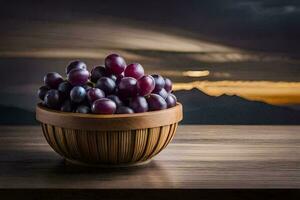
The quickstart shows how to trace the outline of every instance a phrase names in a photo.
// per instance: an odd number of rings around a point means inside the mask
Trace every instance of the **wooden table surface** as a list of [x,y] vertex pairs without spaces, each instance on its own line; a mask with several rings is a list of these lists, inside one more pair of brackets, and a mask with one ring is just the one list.
[[300,188],[300,126],[198,126],[180,126],[172,143],[146,166],[116,169],[86,168],[80,168],[64,164],[64,160],[50,148],[44,138],[40,127],[12,127],[4,126],[0,127],[0,189],[121,189],[193,189],[216,189],[221,188],[225,189],[244,188]]
[[0,127],[0,188],[300,188],[300,126],[180,126],[172,143],[146,166],[111,170],[103,169],[75,168],[71,166],[65,166],[62,158],[50,148],[43,137],[40,127]]

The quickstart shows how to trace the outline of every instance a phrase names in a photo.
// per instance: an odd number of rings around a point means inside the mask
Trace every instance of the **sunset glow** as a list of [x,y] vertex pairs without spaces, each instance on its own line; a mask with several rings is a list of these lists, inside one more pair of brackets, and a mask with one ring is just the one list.
[[182,83],[174,83],[174,90],[190,90],[196,88],[208,94],[208,95],[217,96],[224,94],[231,95],[237,95],[248,99],[253,100],[263,101],[268,103],[277,105],[290,104],[300,104],[300,82],[282,82],[260,81],[194,81],[196,82]]

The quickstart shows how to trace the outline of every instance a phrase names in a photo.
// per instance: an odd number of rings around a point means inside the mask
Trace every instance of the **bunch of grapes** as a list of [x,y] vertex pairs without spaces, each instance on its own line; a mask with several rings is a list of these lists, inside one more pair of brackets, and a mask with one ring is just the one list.
[[51,72],[45,75],[44,80],[44,86],[40,87],[38,91],[39,98],[43,101],[42,105],[49,108],[66,112],[105,114],[120,114],[137,113],[167,109],[176,105],[177,98],[172,93],[172,84],[171,80],[156,74],[152,75],[145,75],[144,70],[141,64],[135,63],[127,65],[124,59],[120,56],[116,54],[111,54],[105,58],[105,66],[96,66],[89,72],[85,63],[81,61],[72,61],[66,68],[65,72],[68,78],[64,79],[59,73]]

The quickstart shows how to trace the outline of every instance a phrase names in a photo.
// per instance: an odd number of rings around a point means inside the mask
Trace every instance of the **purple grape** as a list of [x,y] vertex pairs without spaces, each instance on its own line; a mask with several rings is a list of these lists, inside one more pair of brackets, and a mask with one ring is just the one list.
[[147,98],[147,100],[149,108],[150,111],[161,110],[162,110],[167,108],[167,104],[165,100],[160,96],[156,94],[150,94],[149,98]]
[[86,70],[87,68],[86,64],[84,62],[78,60],[70,62],[68,66],[67,66],[65,71],[67,75],[71,70],[76,69],[82,69]]
[[62,104],[62,99],[61,95],[58,90],[50,89],[46,94],[44,98],[44,102],[47,107],[54,109],[59,109],[61,104]]
[[114,95],[110,95],[105,98],[107,98],[115,102],[117,106],[118,107],[123,106],[123,103],[118,96]]
[[149,75],[147,75],[142,77],[137,81],[137,85],[138,93],[140,96],[146,96],[148,95],[154,90],[155,86],[155,82],[153,77]]
[[136,97],[135,97],[130,101],[129,106],[133,109],[135,113],[140,113],[149,111],[148,110],[148,104],[145,98],[140,96]]
[[117,108],[116,113],[117,114],[131,114],[135,112],[130,108],[126,106],[121,106]]
[[84,69],[74,69],[72,70],[68,73],[68,74],[67,78],[71,85],[76,86],[80,86],[85,85],[88,81],[89,75],[90,75],[88,71]]
[[162,97],[164,98],[162,99],[166,99],[169,94],[168,93],[163,87],[160,91],[156,92],[153,93],[160,95]]
[[105,96],[105,94],[101,89],[97,88],[90,88],[87,92],[87,97],[90,103],[92,103],[96,100],[102,98],[106,97]]
[[132,77],[138,80],[140,78],[144,75],[144,70],[142,66],[138,63],[132,63],[134,64],[129,64],[126,68],[124,72],[125,77]]
[[46,94],[49,90],[50,89],[46,86],[41,86],[38,91],[37,93],[39,98],[42,100],[44,100],[44,98]]
[[95,101],[94,102],[92,105],[92,112],[96,114],[111,114],[115,113],[116,109],[116,104],[112,100],[105,98],[101,98],[103,99],[99,99]]
[[83,105],[79,105],[81,106],[78,106],[75,112],[78,113],[82,113],[86,114],[91,112],[91,110],[89,106]]
[[137,95],[137,83],[136,79],[135,79],[131,77],[125,77],[123,78],[122,78],[118,86],[118,93],[120,96],[118,97],[124,98],[133,97]]
[[172,81],[170,79],[166,78],[164,79],[165,83],[164,90],[165,88],[166,92],[170,93],[172,90]]
[[177,97],[172,93],[168,94],[172,96],[173,96],[173,97],[176,101],[177,103]]
[[66,112],[72,112],[72,108],[73,110],[72,105],[72,104],[70,99],[66,99],[68,100],[65,100],[60,109],[61,111]]
[[62,94],[65,98],[68,97],[69,97],[71,89],[72,89],[72,85],[67,81],[65,81],[61,83],[60,84],[58,87],[58,91],[62,93]]
[[154,78],[155,82],[155,87],[153,91],[156,92],[160,91],[163,87],[164,89],[165,83],[165,82],[162,76],[154,74],[155,75],[150,75]]
[[86,91],[83,87],[79,86],[75,86],[70,92],[70,97],[71,101],[76,103],[80,103],[84,101],[86,97]]
[[176,97],[172,94],[169,94],[165,100],[167,104],[167,107],[170,108],[176,106],[176,101],[177,101]]
[[53,89],[57,89],[60,83],[62,83],[64,81],[61,75],[55,72],[51,72],[47,73],[44,77],[44,84],[50,88]]
[[102,90],[107,95],[112,94],[115,90],[116,86],[115,81],[114,81],[111,79],[107,77],[101,77],[97,82],[96,84],[96,88],[98,88]]
[[105,58],[105,65],[106,71],[112,74],[117,75],[121,74],[125,69],[126,67],[126,63],[124,59],[120,56],[116,54],[111,54]]
[[106,75],[106,71],[104,66],[98,66],[94,67],[91,71],[91,81],[95,83],[102,77]]

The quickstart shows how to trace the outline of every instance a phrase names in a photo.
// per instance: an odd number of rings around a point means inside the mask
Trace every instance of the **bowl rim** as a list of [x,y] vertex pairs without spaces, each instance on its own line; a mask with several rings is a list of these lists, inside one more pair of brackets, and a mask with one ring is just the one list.
[[182,120],[183,116],[182,111],[182,105],[177,102],[176,106],[163,110],[146,112],[142,113],[124,114],[87,114],[77,113],[65,112],[54,110],[44,107],[41,103],[37,104],[36,109],[36,119],[42,123],[56,126],[64,128],[78,129],[91,130],[130,130],[137,129],[150,128],[164,126],[172,124],[177,123]]

